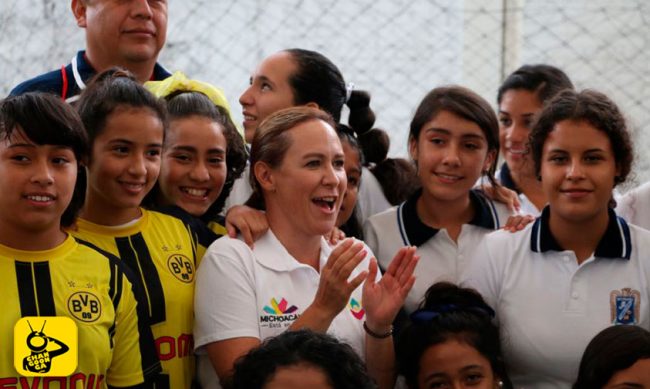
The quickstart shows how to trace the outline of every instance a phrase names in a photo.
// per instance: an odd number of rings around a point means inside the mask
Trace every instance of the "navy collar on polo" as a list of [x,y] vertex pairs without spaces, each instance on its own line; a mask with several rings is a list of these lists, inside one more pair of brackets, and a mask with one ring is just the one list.
[[[423,189],[419,189],[408,199],[403,203],[399,205],[396,213],[399,228],[402,239],[405,245],[420,246],[434,236],[440,230],[430,227],[422,222],[417,213],[417,201],[420,197]],[[474,218],[468,223],[483,228],[494,230],[500,228],[498,216],[494,204],[489,200],[485,196],[480,190],[470,190],[470,200],[474,207],[475,211]]]
[[[72,60],[71,64],[74,80],[79,90],[85,89],[87,82],[96,74],[95,70],[87,60],[85,56],[85,50],[80,50]],[[171,75],[164,67],[157,63],[156,62],[151,79],[157,81],[165,79]]]
[[514,181],[507,163],[503,163],[500,168],[499,172],[499,176],[498,178],[501,185],[518,193],[520,195],[521,191],[517,186]]
[[[629,260],[632,252],[632,247],[629,227],[624,219],[617,216],[614,210],[610,208],[608,211],[609,219],[607,228],[594,253],[595,257],[612,259],[621,258]],[[550,207],[547,205],[543,210],[541,215],[536,219],[532,228],[531,239],[531,250],[535,252],[558,251],[564,251],[551,233],[549,224],[550,212]]]

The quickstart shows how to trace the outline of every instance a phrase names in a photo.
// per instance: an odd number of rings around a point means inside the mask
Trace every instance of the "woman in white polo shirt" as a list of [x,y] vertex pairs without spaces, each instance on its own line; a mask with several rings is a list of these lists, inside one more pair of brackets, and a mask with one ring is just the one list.
[[538,388],[570,388],[576,377],[581,356],[590,339],[602,329],[613,324],[650,326],[648,306],[650,267],[647,256],[650,249],[650,232],[629,224],[611,209],[613,188],[618,184],[624,182],[631,168],[633,152],[625,121],[615,104],[604,95],[594,91],[578,92],[567,90],[558,94],[543,110],[531,134],[530,142],[535,168],[549,202],[535,222],[519,233],[513,234],[497,232],[486,237],[462,282],[476,288],[494,308],[501,327],[506,363],[515,387]]
[[544,104],[560,91],[566,89],[573,89],[572,83],[568,77],[561,69],[545,64],[535,64],[533,65],[523,65],[508,76],[499,87],[497,97],[501,156],[504,161],[496,174],[500,184],[516,192],[523,212],[537,216],[545,205],[547,200],[535,175],[528,144],[528,139],[535,116],[541,111]]
[[314,108],[298,107],[277,112],[269,116],[256,131],[251,151],[251,174],[254,193],[249,202],[265,210],[270,228],[251,248],[241,240],[224,237],[210,246],[197,272],[195,345],[199,353],[199,375],[204,388],[216,387],[215,370],[221,380],[228,379],[232,372],[234,361],[267,338],[288,330],[304,328],[332,334],[349,344],[366,360],[369,372],[382,389],[392,387],[394,380],[394,357],[391,333],[391,324],[414,282],[413,273],[417,259],[413,248],[401,249],[382,277],[369,249],[360,241],[348,239],[332,249],[322,236],[334,227],[346,187],[343,151],[330,116]]
[[422,189],[413,194],[408,200],[396,207],[371,217],[364,227],[364,238],[377,257],[381,266],[388,266],[394,252],[404,246],[417,246],[417,251],[421,258],[416,269],[417,280],[405,303],[406,312],[411,314],[417,308],[429,286],[439,281],[457,282],[461,273],[472,257],[478,241],[486,234],[499,228],[505,223],[509,213],[505,205],[491,201],[480,191],[471,189],[480,177],[485,176],[496,186],[496,182],[493,175],[499,146],[497,118],[489,103],[469,89],[457,86],[434,88],[424,98],[417,109],[410,126],[409,151],[418,168],[418,175]]

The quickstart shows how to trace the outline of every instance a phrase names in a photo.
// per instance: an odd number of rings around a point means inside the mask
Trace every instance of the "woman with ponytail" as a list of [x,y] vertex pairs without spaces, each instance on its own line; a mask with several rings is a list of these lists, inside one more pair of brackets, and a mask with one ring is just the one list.
[[[251,143],[256,129],[267,116],[279,110],[295,106],[307,106],[320,109],[330,114],[336,123],[340,122],[343,106],[347,105],[349,109],[349,125],[357,135],[364,133],[371,129],[375,121],[375,115],[370,106],[370,96],[366,91],[354,90],[354,84],[350,83],[346,84],[340,71],[328,58],[317,52],[303,49],[293,48],[273,54],[262,61],[251,77],[249,86],[241,96],[239,100],[243,108],[245,137],[247,142]],[[227,214],[227,227],[232,237],[239,230],[248,243],[252,243],[253,237],[266,229],[265,219],[259,214],[251,214],[250,209],[239,207]],[[361,221],[373,214],[383,211],[391,206],[382,193],[381,187],[371,174],[366,174],[367,179],[361,181],[359,192],[359,204]],[[226,209],[245,203],[252,192],[247,171],[245,177],[235,182],[231,195],[226,203]]]

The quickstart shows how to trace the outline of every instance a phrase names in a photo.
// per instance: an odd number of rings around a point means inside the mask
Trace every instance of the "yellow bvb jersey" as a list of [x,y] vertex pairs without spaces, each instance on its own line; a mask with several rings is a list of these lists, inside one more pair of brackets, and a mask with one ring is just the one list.
[[[120,261],[68,236],[62,244],[51,250],[39,251],[22,251],[0,245],[0,294],[3,309],[0,318],[0,388],[98,388],[135,386],[159,373],[160,365],[156,356],[151,332],[142,303],[138,304],[132,274]],[[37,331],[47,335],[53,327],[48,328],[47,317],[41,322],[32,316],[46,317],[57,316],[70,318],[77,329],[78,363],[73,373],[66,377],[25,377],[18,374],[14,364],[14,328],[21,318],[30,317]],[[57,358],[53,357],[47,364],[57,365]]]
[[195,372],[195,363],[193,355],[193,299],[198,244],[197,236],[187,221],[168,214],[142,209],[142,217],[133,224],[115,227],[98,225],[80,218],[77,222],[77,230],[70,232],[80,239],[98,247],[118,257],[134,272],[144,291],[146,306],[158,356],[161,360],[163,373],[156,379],[156,388],[190,388]]

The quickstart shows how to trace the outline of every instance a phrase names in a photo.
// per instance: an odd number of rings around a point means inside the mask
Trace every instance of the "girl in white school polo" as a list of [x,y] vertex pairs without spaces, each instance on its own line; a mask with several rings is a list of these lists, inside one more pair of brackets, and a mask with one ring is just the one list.
[[509,213],[505,205],[491,201],[480,191],[471,189],[483,174],[496,186],[496,182],[493,176],[499,145],[497,117],[488,103],[471,90],[458,86],[434,88],[424,98],[417,109],[410,126],[409,153],[417,165],[421,188],[406,201],[397,207],[371,217],[364,226],[364,239],[376,255],[381,266],[387,266],[395,252],[402,246],[417,246],[417,252],[421,258],[416,269],[417,281],[406,299],[405,308],[408,314],[416,309],[429,286],[438,281],[457,282],[462,271],[472,258],[478,242],[484,235],[499,228],[505,223]]
[[486,237],[462,282],[476,288],[494,309],[501,328],[506,364],[515,387],[538,388],[570,388],[576,378],[581,356],[591,338],[601,330],[611,325],[636,325],[646,328],[650,326],[648,305],[650,270],[650,233],[626,222],[611,209],[612,191],[617,184],[624,182],[631,168],[633,152],[625,121],[615,104],[604,95],[594,91],[577,92],[568,90],[560,93],[544,108],[531,134],[531,149],[536,171],[549,202],[535,222],[516,234],[497,232]]
[[383,388],[391,388],[394,383],[394,359],[391,324],[414,282],[412,274],[417,262],[413,248],[401,249],[382,277],[370,251],[362,242],[347,238],[333,249],[322,236],[334,227],[347,185],[343,150],[330,115],[314,108],[298,107],[279,111],[269,116],[256,131],[251,151],[251,174],[254,193],[249,203],[266,210],[269,228],[251,247],[239,239],[223,237],[210,246],[198,270],[195,300],[195,344],[199,354],[199,374],[203,388],[218,387],[216,374],[222,383],[231,376],[234,361],[268,338],[286,331],[304,328],[334,335],[351,346],[366,362],[370,376]]

